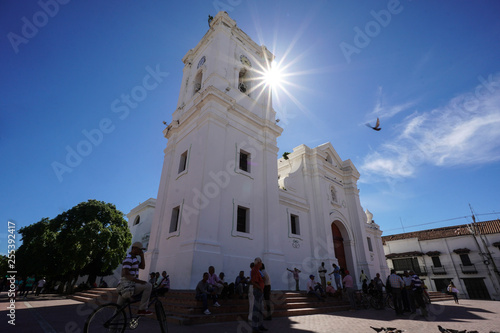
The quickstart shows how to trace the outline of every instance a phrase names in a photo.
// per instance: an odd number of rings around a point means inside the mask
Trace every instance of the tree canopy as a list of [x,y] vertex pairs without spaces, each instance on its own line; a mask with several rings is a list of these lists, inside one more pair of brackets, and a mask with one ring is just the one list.
[[4,255],[0,255],[0,277],[6,277],[7,271],[9,271],[8,266],[8,257]]
[[20,229],[19,232],[22,236],[23,243],[18,250],[16,256],[19,266],[19,270],[26,275],[36,274],[66,281],[70,281],[84,275],[89,275],[89,280],[95,280],[96,276],[110,275],[115,268],[121,263],[131,242],[132,237],[122,213],[112,204],[94,200],[89,200],[79,204],[50,220],[45,218],[38,222]]

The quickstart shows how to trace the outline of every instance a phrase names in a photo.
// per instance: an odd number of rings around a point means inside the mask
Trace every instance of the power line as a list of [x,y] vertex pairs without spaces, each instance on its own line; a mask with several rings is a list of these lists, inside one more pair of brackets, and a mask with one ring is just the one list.
[[[407,226],[405,228],[409,228],[416,227],[433,224],[444,222],[461,219],[466,219],[470,217],[470,216],[466,215],[468,216],[464,216],[447,219],[431,222],[420,224],[415,225]],[[491,212],[493,213],[488,213],[474,214],[477,216],[490,215],[499,214],[499,212]],[[403,229],[404,232],[404,228],[392,228],[394,229],[391,229],[383,230],[387,232],[390,231]]]

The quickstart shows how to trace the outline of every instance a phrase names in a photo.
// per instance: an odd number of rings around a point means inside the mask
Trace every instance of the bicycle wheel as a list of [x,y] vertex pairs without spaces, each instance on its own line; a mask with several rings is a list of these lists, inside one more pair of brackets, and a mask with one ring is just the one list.
[[102,332],[111,333],[120,333],[124,332],[127,324],[125,312],[121,310],[119,305],[113,303],[109,303],[101,306],[96,309],[87,319],[84,326],[84,333],[97,333]]
[[160,327],[162,333],[168,333],[167,323],[166,319],[166,315],[162,304],[161,301],[157,301],[155,304],[155,308],[156,314]]
[[366,295],[362,295],[361,302],[361,308],[365,309],[369,309],[370,307],[370,301]]
[[375,297],[371,297],[370,300],[370,304],[374,309],[379,310],[382,308],[382,304],[381,304],[380,300]]
[[386,305],[393,310],[395,309],[394,303],[392,298],[391,296],[387,296],[386,299]]

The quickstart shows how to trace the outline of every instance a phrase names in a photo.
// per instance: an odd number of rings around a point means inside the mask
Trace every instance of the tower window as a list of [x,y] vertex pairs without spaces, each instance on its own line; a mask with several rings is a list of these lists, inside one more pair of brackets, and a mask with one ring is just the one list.
[[150,235],[149,233],[144,235],[143,234],[141,241],[141,242],[145,248],[148,248]]
[[195,77],[194,84],[194,90],[193,94],[199,91],[200,91],[202,82],[202,78],[203,74],[201,70],[200,73],[199,71]]
[[372,252],[373,252],[373,249],[371,239],[370,237],[367,237],[367,242],[369,251]]
[[170,233],[175,232],[178,230],[179,215],[180,211],[180,206],[176,206],[178,207],[173,208],[171,218],[170,226],[169,231]]
[[237,226],[236,230],[239,232],[249,233],[249,209],[238,205],[237,210]]
[[300,235],[300,231],[299,218],[297,215],[291,214],[290,217],[290,219],[291,233],[295,235]]
[[186,170],[187,162],[188,151],[186,150],[185,152],[181,154],[180,159],[178,173],[180,173]]
[[239,169],[244,171],[246,172],[250,172],[250,153],[247,152],[243,150],[240,150],[239,163]]
[[137,215],[135,219],[134,220],[133,225],[136,225],[140,223],[140,215]]
[[239,91],[250,96],[250,75],[249,71],[245,68],[244,68],[239,72],[239,76],[238,87]]

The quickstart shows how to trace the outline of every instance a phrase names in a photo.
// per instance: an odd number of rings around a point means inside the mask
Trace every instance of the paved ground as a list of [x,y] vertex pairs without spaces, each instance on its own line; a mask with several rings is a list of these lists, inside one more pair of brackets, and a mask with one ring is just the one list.
[[[410,316],[396,317],[392,310],[363,310],[338,312],[334,314],[301,316],[285,318],[277,318],[264,323],[270,332],[288,333],[329,332],[354,332],[358,333],[376,332],[369,327],[396,327],[410,333],[424,333],[439,332],[437,326],[460,330],[476,330],[480,333],[494,331],[500,332],[500,303],[495,301],[484,301],[463,300],[457,305],[452,301],[445,301],[432,304],[429,310],[429,317],[425,319],[419,316]],[[15,304],[15,326],[9,324],[9,304],[4,291],[0,295],[0,332],[47,333],[74,333],[83,332],[83,326],[86,318],[91,311],[88,305],[54,295],[44,295],[37,298],[31,295],[25,300],[18,298]],[[251,333],[250,327],[245,321],[235,322],[189,326],[182,326],[169,324],[169,333],[196,333],[200,332],[215,333]],[[159,332],[158,322],[145,317],[134,332]]]

